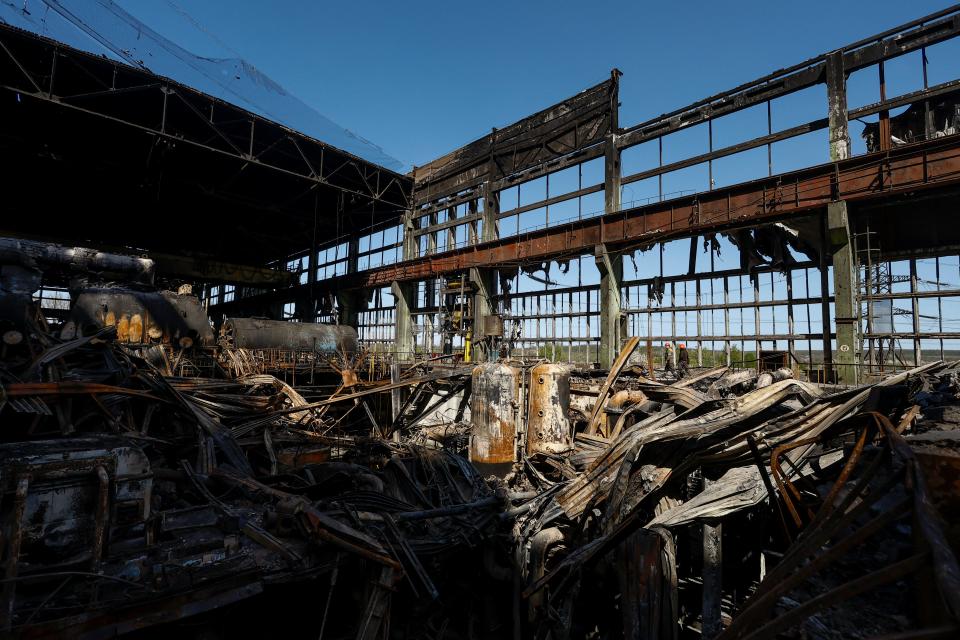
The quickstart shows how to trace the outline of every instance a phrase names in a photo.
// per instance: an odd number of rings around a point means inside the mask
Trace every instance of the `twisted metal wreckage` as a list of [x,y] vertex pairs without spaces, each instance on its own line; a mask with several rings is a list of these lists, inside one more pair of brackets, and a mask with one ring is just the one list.
[[[945,344],[960,337],[943,319],[960,290],[941,274],[940,256],[956,256],[960,227],[949,225],[960,182],[960,79],[929,83],[927,50],[960,35],[960,6],[950,7],[639,124],[619,126],[619,71],[588,89],[402,175],[141,67],[127,45],[101,56],[44,37],[61,23],[23,3],[0,3],[0,90],[13,116],[1,120],[0,149],[10,158],[0,252],[0,637],[300,635],[324,639],[880,638],[960,638],[960,363],[943,363]],[[734,345],[753,342],[757,369],[654,370],[653,342],[719,343],[730,366]],[[775,173],[774,146],[820,132],[829,140],[829,163]],[[581,260],[596,267],[598,281],[563,287],[544,318],[540,290],[523,291],[521,277],[556,288],[550,268],[581,270]],[[182,56],[113,3],[87,3],[107,10],[135,50]],[[776,131],[772,117],[783,99],[807,90],[824,92],[817,118]],[[714,187],[713,164],[766,148],[767,163],[749,182]],[[713,123],[750,109],[766,110],[765,134],[723,146]],[[924,88],[887,98],[883,63],[913,53]],[[664,138],[707,127],[704,152],[664,163]],[[877,69],[879,102],[847,105],[847,78]],[[708,188],[691,194],[664,192],[664,177],[695,166],[706,170]],[[653,334],[654,317],[697,313],[697,335]],[[664,273],[664,242],[690,240],[687,274]],[[660,270],[624,279],[624,260],[660,245]],[[787,283],[784,300],[761,298],[760,279],[782,270]],[[625,170],[624,152],[656,145],[657,163]],[[656,198],[622,203],[624,186],[656,181]],[[714,269],[721,238],[740,253],[740,269]],[[910,300],[913,331],[893,330],[894,300]],[[37,216],[38,202],[48,211],[74,211],[78,202],[96,203],[97,216]],[[921,302],[936,300],[939,332],[921,330]],[[761,332],[761,309],[785,308],[788,321]],[[89,38],[92,25],[50,1],[50,9]],[[854,154],[849,123],[864,118],[865,154]],[[724,314],[724,330],[701,332],[701,310]],[[729,300],[729,284],[744,277],[754,299]],[[729,314],[752,308],[755,323],[730,329]],[[897,336],[913,342],[913,369],[893,346]],[[576,217],[550,220],[547,207],[575,204]],[[626,288],[657,303],[631,308],[620,296]],[[546,223],[521,232],[521,218],[542,209]],[[567,191],[551,191],[550,176],[572,170]],[[516,347],[524,321],[546,330]],[[543,179],[543,195],[520,198],[521,186]],[[627,320],[647,328],[645,358]],[[557,319],[576,320],[589,330],[556,332]],[[920,279],[917,261],[934,255],[933,275]],[[170,212],[200,212],[184,224],[168,224]],[[97,248],[62,246],[78,238],[96,238]],[[710,271],[696,265],[701,242],[710,256]],[[149,233],[132,234],[130,220],[149,221]],[[806,332],[794,325],[794,308],[806,310]],[[891,274],[892,260],[906,260],[908,275]]]
[[[945,637],[957,631],[960,591],[955,518],[946,530],[940,517],[956,507],[957,438],[950,408],[960,393],[957,366],[934,362],[861,388],[829,388],[793,379],[790,371],[703,369],[685,380],[658,380],[629,359],[639,341],[632,338],[604,381],[593,371],[546,365],[496,364],[508,388],[478,384],[478,372],[425,360],[391,382],[368,379],[367,356],[331,355],[327,372],[340,380],[334,392],[312,401],[263,369],[259,353],[228,346],[135,345],[118,341],[116,324],[82,337],[63,338],[34,319],[4,336],[0,394],[4,630],[35,637],[65,634],[100,637],[194,617],[209,624],[231,604],[292,585],[317,606],[304,616],[312,633],[327,637],[682,637],[696,633],[712,637],[847,636]],[[487,464],[471,443],[489,436],[490,410],[504,395],[516,421],[498,423],[517,463]],[[413,390],[386,418],[373,399],[405,389]]]

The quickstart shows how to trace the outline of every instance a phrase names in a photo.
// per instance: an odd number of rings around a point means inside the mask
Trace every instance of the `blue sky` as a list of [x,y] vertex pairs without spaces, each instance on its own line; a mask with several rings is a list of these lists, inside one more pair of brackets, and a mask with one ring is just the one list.
[[[239,55],[332,120],[376,143],[407,165],[428,161],[475,138],[605,79],[613,66],[622,69],[621,124],[627,126],[944,7],[945,2],[876,0],[868,2],[703,2],[667,3],[552,0],[470,3],[427,1],[399,2],[317,2],[295,0],[117,0],[121,6],[164,35],[197,54],[218,57]],[[789,120],[789,109],[775,115]]]

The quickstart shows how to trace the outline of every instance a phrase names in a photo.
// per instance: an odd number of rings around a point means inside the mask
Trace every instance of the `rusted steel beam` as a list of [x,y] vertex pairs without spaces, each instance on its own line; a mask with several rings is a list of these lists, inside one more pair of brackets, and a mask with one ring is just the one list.
[[828,58],[836,55],[841,66],[847,74],[880,62],[906,54],[954,37],[960,32],[960,18],[956,5],[946,9],[849,45],[836,51],[813,58],[779,71],[626,129],[618,141],[621,148],[634,146],[678,130],[685,129],[801,90],[825,82]]
[[586,431],[587,435],[596,435],[600,422],[600,415],[612,387],[615,383],[624,367],[639,344],[639,337],[631,337],[621,351],[615,362],[614,362],[602,387],[595,403],[592,411],[589,425]]
[[206,257],[184,255],[180,256],[171,254],[151,252],[151,256],[157,264],[158,271],[168,277],[177,277],[210,283],[242,284],[257,287],[276,287],[289,286],[295,282],[295,275],[288,271],[253,265],[233,263]]
[[620,72],[613,69],[610,79],[550,107],[501,129],[495,129],[489,134],[413,171],[415,181],[414,196],[416,204],[424,204],[476,187],[487,180],[498,180],[561,158],[601,141],[605,135],[617,127],[617,100]]
[[146,391],[98,383],[74,381],[64,381],[60,382],[20,383],[12,383],[4,388],[5,394],[10,397],[54,396],[67,395],[117,394],[142,397],[147,399],[166,402],[167,401]]
[[947,137],[900,147],[886,152],[874,153],[696,195],[625,210],[604,216],[557,226],[516,237],[482,244],[364,272],[341,282],[350,287],[377,287],[396,281],[418,280],[464,271],[470,267],[512,265],[527,261],[543,261],[584,253],[599,244],[625,248],[701,233],[709,233],[815,211],[836,200],[856,201],[874,198],[890,198],[912,191],[960,182],[960,137]]

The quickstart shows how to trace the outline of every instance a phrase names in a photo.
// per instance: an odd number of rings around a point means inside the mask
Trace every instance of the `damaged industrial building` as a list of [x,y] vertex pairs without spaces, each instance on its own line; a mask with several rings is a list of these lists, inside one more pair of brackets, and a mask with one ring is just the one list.
[[[168,66],[189,56],[113,4],[69,10],[52,1],[0,4],[0,148],[6,160],[0,238],[0,636],[34,638],[299,636],[325,639],[958,638],[960,629],[960,257],[960,77],[930,71],[960,39],[960,7],[945,9],[640,123],[620,122],[619,71],[598,73],[598,84],[404,174],[362,139],[312,128],[293,104],[275,106],[283,124],[264,114],[260,95],[218,91],[216,60],[191,58],[182,77]],[[919,87],[900,93],[887,89],[886,68],[910,59]],[[679,157],[673,141],[692,132],[704,149]],[[798,164],[785,149],[799,141],[815,152]],[[870,82],[879,100],[853,99]],[[811,113],[786,106],[803,95]],[[739,125],[748,113],[760,128]]]

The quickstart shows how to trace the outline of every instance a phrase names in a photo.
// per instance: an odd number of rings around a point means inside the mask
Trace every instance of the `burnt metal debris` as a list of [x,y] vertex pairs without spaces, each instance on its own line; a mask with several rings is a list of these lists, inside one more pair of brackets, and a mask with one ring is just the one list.
[[[686,380],[625,366],[638,341],[630,340],[607,376],[541,361],[455,366],[425,360],[392,382],[364,377],[362,359],[334,358],[322,374],[337,381],[335,392],[316,400],[262,370],[264,360],[229,343],[175,348],[120,341],[116,324],[90,335],[65,337],[35,323],[26,341],[5,347],[0,383],[4,631],[27,637],[112,635],[190,619],[215,629],[232,603],[263,600],[290,583],[325,604],[302,619],[330,637],[608,637],[781,637],[785,632],[824,638],[840,629],[845,637],[956,631],[960,579],[954,534],[940,505],[955,503],[951,478],[957,438],[936,419],[960,404],[960,366],[935,362],[860,388],[826,387],[794,379],[789,369],[766,373],[722,367],[694,371]],[[463,601],[481,583],[490,596],[480,609]],[[209,362],[186,376],[169,358]],[[398,389],[407,393],[401,405],[375,404]]]
[[[171,81],[0,25],[0,90],[19,111],[1,122],[0,148],[17,162],[10,182],[56,171],[62,183],[50,206],[98,196],[100,216],[72,218],[54,230],[14,188],[0,239],[0,637],[41,638],[299,636],[324,639],[481,640],[951,638],[960,636],[960,362],[950,362],[949,345],[960,338],[948,315],[960,294],[955,259],[960,226],[941,223],[955,213],[960,175],[960,79],[929,85],[926,50],[960,34],[960,7],[952,7],[629,128],[619,126],[619,70],[603,82],[401,176]],[[708,129],[707,153],[656,166],[623,176],[621,152],[700,125]],[[829,135],[829,163],[774,174],[772,145],[823,130]],[[823,118],[775,132],[771,103],[824,84]],[[767,172],[752,182],[713,188],[714,161],[767,148]],[[764,105],[767,135],[714,148],[713,122]],[[924,89],[887,98],[883,64],[909,52],[920,56]],[[846,78],[872,66],[879,70],[880,102],[849,109]],[[706,168],[710,188],[696,194],[663,194],[663,175],[692,167]],[[193,229],[163,223],[133,238],[128,212],[159,221],[172,210],[203,210]],[[667,240],[689,241],[689,269],[665,273],[663,251]],[[626,184],[659,182],[656,199],[621,203]],[[659,248],[660,270],[641,274],[636,253]],[[854,155],[849,123],[863,118],[866,152]],[[553,194],[549,176],[569,169],[578,186]],[[521,234],[520,217],[550,208],[546,224]],[[735,269],[714,268],[722,246],[734,252]],[[101,193],[103,166],[115,171],[116,191]],[[520,187],[542,179],[543,198],[520,196]],[[602,203],[602,215],[583,215],[591,195]],[[595,268],[599,282],[583,282],[582,264]],[[575,203],[577,218],[549,218]],[[635,281],[624,278],[625,257],[634,261]],[[90,162],[72,155],[82,143]]]
[[[373,600],[405,584],[414,597],[434,602],[439,594],[431,563],[438,557],[475,546],[493,532],[511,496],[490,486],[464,458],[443,450],[344,432],[349,410],[334,417],[273,376],[221,366],[210,376],[176,377],[142,357],[110,325],[92,336],[62,339],[38,329],[3,362],[0,410],[4,431],[0,452],[4,556],[4,631],[33,636],[118,633],[193,615],[260,593],[268,582],[317,579],[318,574],[347,569],[368,580]],[[368,620],[362,637],[377,637],[385,621]]]

